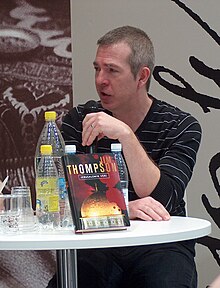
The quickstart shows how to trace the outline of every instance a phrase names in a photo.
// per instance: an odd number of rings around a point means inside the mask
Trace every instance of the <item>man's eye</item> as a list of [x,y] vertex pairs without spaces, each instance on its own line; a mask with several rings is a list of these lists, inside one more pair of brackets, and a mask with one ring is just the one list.
[[115,73],[113,72],[117,72],[117,70],[113,68],[109,68],[109,71]]

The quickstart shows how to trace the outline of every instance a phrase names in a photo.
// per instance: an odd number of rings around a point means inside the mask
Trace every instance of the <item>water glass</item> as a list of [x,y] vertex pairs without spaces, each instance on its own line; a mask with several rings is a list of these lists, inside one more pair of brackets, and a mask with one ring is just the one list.
[[32,207],[31,194],[30,187],[28,186],[13,186],[11,190],[11,194],[22,195],[24,196],[23,200],[27,202],[22,204],[24,205],[22,206],[24,206],[29,209],[30,207],[32,210]]
[[16,187],[12,187],[11,194],[14,195],[22,196],[22,201],[20,209],[21,209],[20,214],[20,219],[19,224],[20,232],[28,232],[34,230],[36,230],[37,226],[37,219],[34,215],[34,212],[32,207],[31,194],[30,187],[28,186],[14,186]]
[[21,212],[21,209],[20,209],[22,201],[22,196],[7,194],[0,194],[0,233],[7,234],[13,234],[19,232],[19,224]]

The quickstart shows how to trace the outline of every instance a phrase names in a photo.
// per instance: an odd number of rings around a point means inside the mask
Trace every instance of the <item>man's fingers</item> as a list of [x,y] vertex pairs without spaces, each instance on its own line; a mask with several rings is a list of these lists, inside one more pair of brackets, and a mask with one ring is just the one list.
[[83,121],[82,141],[82,143],[83,146],[88,146],[92,144],[94,140],[98,135],[97,133],[98,133],[96,129],[96,124],[94,116],[93,117],[92,113],[91,113],[87,115]]
[[151,205],[153,206],[151,206],[154,212],[162,218],[162,220],[168,220],[170,219],[170,215],[163,205],[162,204],[151,197],[149,197],[152,204]]
[[162,204],[155,200],[151,197],[147,197],[140,199],[129,202],[129,206],[130,216],[131,220],[136,218],[149,221],[150,220],[162,221],[163,220],[169,220],[170,216],[168,212],[163,206]]
[[130,219],[139,219],[147,221],[151,221],[154,219],[151,217],[143,211],[141,210],[136,210],[134,214],[132,213],[130,213]]

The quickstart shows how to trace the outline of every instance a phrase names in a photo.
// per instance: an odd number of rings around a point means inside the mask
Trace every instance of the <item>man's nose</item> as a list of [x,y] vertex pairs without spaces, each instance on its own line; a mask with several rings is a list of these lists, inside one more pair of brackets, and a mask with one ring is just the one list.
[[104,72],[103,71],[99,71],[98,75],[97,73],[96,76],[96,84],[104,86],[102,85],[108,85],[109,81]]

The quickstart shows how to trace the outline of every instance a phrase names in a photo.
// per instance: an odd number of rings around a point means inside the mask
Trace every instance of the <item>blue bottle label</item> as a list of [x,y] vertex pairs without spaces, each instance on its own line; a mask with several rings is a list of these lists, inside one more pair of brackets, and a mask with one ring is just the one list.
[[59,188],[59,194],[61,199],[65,199],[67,194],[66,185],[66,183],[65,178],[61,177],[60,177],[58,182]]

